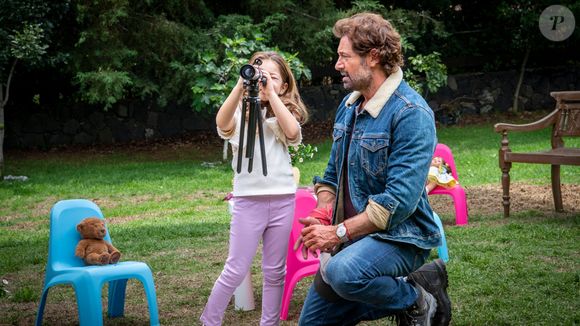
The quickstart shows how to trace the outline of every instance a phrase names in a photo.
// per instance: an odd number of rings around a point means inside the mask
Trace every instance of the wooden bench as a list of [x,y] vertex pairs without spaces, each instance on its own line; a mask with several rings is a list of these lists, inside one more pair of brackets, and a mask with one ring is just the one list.
[[[550,94],[556,101],[556,109],[545,117],[535,122],[521,125],[503,123],[499,123],[494,126],[494,130],[502,135],[501,144],[499,151],[499,166],[502,172],[503,203],[504,209],[504,217],[509,217],[510,199],[509,193],[510,181],[509,171],[513,162],[524,163],[551,164],[551,173],[552,189],[554,200],[555,210],[559,212],[563,211],[560,177],[560,165],[580,165],[580,148],[565,147],[563,137],[580,137],[580,91],[567,91],[565,92],[551,92]],[[512,152],[509,147],[508,132],[525,131],[535,131],[552,126],[551,143],[552,149],[538,152]]]

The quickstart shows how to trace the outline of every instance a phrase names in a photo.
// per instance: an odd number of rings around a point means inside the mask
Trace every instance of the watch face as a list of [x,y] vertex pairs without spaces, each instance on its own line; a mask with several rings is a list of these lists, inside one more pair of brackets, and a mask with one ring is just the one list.
[[339,225],[336,232],[338,237],[341,238],[345,236],[346,234],[346,227],[343,225]]

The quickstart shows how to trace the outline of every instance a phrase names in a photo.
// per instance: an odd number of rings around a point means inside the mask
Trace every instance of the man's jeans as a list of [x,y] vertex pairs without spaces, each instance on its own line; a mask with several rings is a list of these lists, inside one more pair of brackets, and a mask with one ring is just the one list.
[[336,293],[343,298],[331,303],[319,295],[312,284],[304,303],[300,318],[299,325],[309,326],[316,325],[354,325],[363,320],[374,320],[384,317],[411,306],[417,300],[417,294],[414,288],[406,282],[402,278],[421,266],[429,255],[430,251],[409,244],[379,240],[367,236],[345,248],[330,259],[326,268],[325,277]]

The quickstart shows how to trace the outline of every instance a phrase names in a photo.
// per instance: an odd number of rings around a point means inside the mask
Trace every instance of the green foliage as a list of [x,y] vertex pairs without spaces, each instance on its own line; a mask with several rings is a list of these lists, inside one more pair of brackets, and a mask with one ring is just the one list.
[[[463,59],[455,64],[452,73],[474,71],[488,71],[509,70],[521,64],[527,48],[531,48],[528,67],[541,67],[565,64],[566,60],[576,60],[574,53],[578,53],[579,47],[580,33],[573,33],[570,38],[562,42],[553,42],[543,37],[538,28],[539,17],[543,10],[549,6],[556,4],[564,6],[571,10],[577,18],[580,11],[580,2],[573,0],[565,0],[557,2],[546,0],[514,0],[510,1],[466,2],[449,6],[450,10],[440,6],[440,19],[445,22],[447,30],[451,36],[443,40],[442,44],[437,44],[444,57]],[[556,52],[561,59],[554,61],[553,57]]]
[[[25,61],[29,64],[35,63],[37,67],[42,64],[54,65],[62,61],[66,55],[54,46],[57,36],[54,29],[60,28],[65,15],[69,12],[69,0],[44,1],[38,0],[1,0],[0,5],[0,48],[0,76],[7,72],[15,58]],[[49,46],[54,49],[48,53]]]
[[378,13],[382,12],[386,10],[385,6],[379,2],[374,0],[356,0],[352,2],[352,8],[346,12],[344,16],[347,17],[353,15],[357,13],[368,12],[374,12]]
[[194,69],[198,76],[192,89],[194,96],[193,106],[197,111],[218,109],[236,83],[239,76],[239,69],[244,64],[246,64],[251,54],[257,51],[266,49],[261,34],[254,33],[249,40],[244,37],[230,38],[222,35],[221,44],[223,45],[224,53],[220,55],[210,51],[204,53],[200,53],[198,57],[198,63]]
[[41,24],[26,24],[22,31],[17,31],[14,35],[10,36],[11,42],[11,52],[14,57],[21,60],[32,62],[32,63],[40,61],[41,57],[46,53],[48,46],[44,41],[44,31],[40,25]]
[[[344,13],[337,11],[314,19],[312,15],[308,16],[310,20],[317,20],[316,24],[293,24],[291,28],[284,29],[285,34],[280,33],[291,18],[299,21],[304,17],[302,9],[293,7],[290,0],[286,3],[288,10],[282,10],[283,4],[264,4],[253,1],[251,8],[257,13],[266,15],[262,22],[254,24],[251,17],[238,15],[221,16],[210,34],[220,40],[220,44],[208,47],[206,51],[197,54],[197,63],[194,67],[193,106],[197,111],[214,110],[221,105],[238,79],[238,69],[247,62],[248,57],[255,51],[269,49],[269,44],[275,44],[273,49],[283,54],[290,65],[297,79],[303,78],[310,79],[311,75],[304,62],[298,58],[298,52],[290,53],[280,50],[276,45],[284,45],[284,49],[290,48],[299,42],[304,34],[314,35],[316,46],[303,48],[306,53],[317,52],[323,56],[328,56],[325,60],[332,61],[335,49],[331,29],[336,20],[358,12],[369,11],[377,12],[394,21],[396,27],[409,37],[403,39],[405,49],[416,56],[409,58],[407,77],[420,92],[434,92],[446,83],[446,67],[442,64],[440,54],[436,52],[425,55],[416,52],[412,41],[419,42],[421,36],[430,31],[440,37],[446,36],[443,25],[424,13],[416,13],[411,11],[398,9],[388,9],[376,1],[368,0],[353,1],[353,8]],[[315,32],[309,33],[306,26],[313,26],[319,29]],[[289,39],[290,35],[298,37],[298,41]],[[264,13],[281,10],[269,16]],[[323,1],[320,5],[325,8],[328,4]],[[302,36],[294,35],[295,30]],[[323,21],[327,26],[319,26]],[[292,15],[285,14],[289,9]],[[301,57],[310,57],[301,53]]]
[[[59,74],[61,83],[53,89],[70,89],[71,93],[61,97],[41,95],[43,99],[56,98],[75,99],[108,107],[118,102],[137,99],[163,107],[172,102],[189,105],[200,111],[213,108],[231,84],[236,68],[228,69],[235,60],[225,56],[227,51],[239,59],[248,59],[240,50],[253,47],[243,42],[257,42],[256,48],[278,48],[288,54],[298,56],[305,68],[293,67],[295,72],[315,68],[325,74],[331,69],[338,43],[331,30],[336,20],[357,12],[370,11],[379,13],[392,22],[402,36],[407,68],[407,75],[423,93],[432,92],[442,79],[442,61],[456,63],[448,68],[453,73],[467,69],[511,69],[522,62],[523,49],[532,48],[528,64],[553,64],[548,53],[564,54],[574,64],[575,60],[570,53],[577,53],[580,34],[576,32],[565,42],[550,42],[537,31],[537,15],[553,2],[546,0],[532,1],[468,2],[456,3],[449,0],[393,2],[370,0],[342,1],[322,0],[302,1],[290,0],[270,1],[248,0],[227,4],[197,0],[102,0],[73,2],[69,0],[2,0],[0,4],[0,48],[0,77],[5,77],[16,55],[37,60],[37,65],[22,65],[18,73],[34,72],[49,67],[48,74]],[[559,3],[577,14],[580,9],[579,1],[565,0]],[[229,76],[217,84],[214,80],[216,75]],[[472,67],[457,66],[464,58]],[[31,102],[27,99],[17,99],[18,105]],[[41,94],[40,88],[29,90],[31,94]],[[216,65],[205,68],[199,66],[209,62]],[[233,43],[226,49],[224,37]],[[433,62],[433,68],[419,62]],[[316,76],[315,84],[322,78],[331,76]],[[71,89],[68,82],[79,86]],[[67,103],[53,103],[57,105],[71,105]],[[207,53],[216,57],[207,59]]]
[[332,33],[332,27],[336,20],[342,17],[343,13],[335,8],[335,1],[327,0],[296,1],[288,0],[269,2],[251,0],[248,5],[247,13],[256,21],[262,21],[264,34],[269,34],[273,44],[277,45],[285,51],[292,53],[300,53],[301,60],[309,67],[325,66],[333,62],[335,55],[337,42]]
[[438,89],[446,84],[447,72],[447,68],[442,62],[440,53],[436,51],[426,54],[420,53],[415,44],[421,44],[431,35],[436,38],[443,38],[448,35],[445,31],[443,24],[430,16],[428,12],[420,12],[402,9],[387,8],[376,0],[357,0],[352,3],[352,8],[344,14],[347,16],[362,12],[375,12],[380,14],[391,22],[395,28],[401,35],[402,46],[406,57],[406,68],[405,78],[413,88],[424,95],[430,92],[436,92]]
[[445,85],[447,80],[447,70],[445,65],[441,61],[440,53],[434,52],[427,55],[418,54],[415,56],[408,58],[408,68],[407,72],[411,72],[405,76],[411,87],[415,88],[419,92],[426,96],[428,92],[434,93],[441,87]]
[[[78,4],[77,22],[80,30],[73,52],[73,64],[70,68],[75,76],[74,80],[80,87],[82,93],[81,98],[90,103],[101,103],[106,108],[124,99],[137,98],[147,101],[155,101],[161,108],[171,101],[182,103],[191,101],[190,82],[192,75],[191,69],[196,57],[195,53],[205,50],[206,44],[211,45],[209,37],[197,24],[206,24],[213,17],[201,0],[184,3],[173,1],[127,1],[118,1],[102,2],[98,5],[90,4]],[[200,20],[191,19],[199,15]],[[184,15],[191,12],[192,16]]]
[[309,144],[304,144],[302,143],[297,146],[290,146],[288,149],[290,154],[292,166],[296,166],[299,163],[304,163],[305,160],[312,160],[316,152],[318,152],[318,148]]
[[102,103],[105,110],[109,108],[125,95],[125,89],[133,84],[133,80],[129,76],[127,72],[121,71],[102,70],[100,71],[79,72],[76,76],[76,79],[81,88],[81,94],[83,99],[92,104]]
[[[30,39],[34,32],[44,31],[42,44],[35,49],[47,52],[44,61],[56,65],[66,61],[66,66],[59,67],[59,73],[64,72],[76,86],[76,100],[109,108],[120,101],[138,99],[164,107],[170,102],[189,104],[196,110],[203,112],[214,110],[222,101],[237,78],[237,69],[254,51],[270,49],[283,52],[297,78],[307,82],[311,77],[309,67],[323,67],[332,65],[335,55],[337,41],[331,31],[336,20],[356,11],[369,10],[380,12],[390,20],[415,43],[430,31],[439,31],[437,21],[428,17],[428,13],[418,13],[404,9],[386,8],[376,1],[355,1],[349,11],[338,10],[336,2],[329,0],[317,0],[302,2],[290,0],[267,2],[250,0],[239,5],[239,14],[233,14],[224,8],[198,0],[187,1],[173,0],[166,1],[108,0],[75,3],[74,10],[70,10],[70,0],[46,2],[35,0],[5,0],[0,8],[0,42],[17,30],[22,32],[23,22],[29,22],[31,28],[19,36]],[[30,54],[34,48],[21,48],[19,55]],[[0,61],[5,58],[13,55],[0,49]],[[56,27],[60,33],[53,33]]]
[[539,15],[543,9],[553,3],[548,1],[515,0],[507,2],[501,2],[497,8],[498,18],[498,22],[503,28],[508,30],[512,36],[511,41],[513,46],[513,50],[521,50],[541,41],[543,37],[538,31],[538,23]]
[[81,98],[90,103],[103,103],[105,110],[129,93],[129,86],[136,85],[135,76],[130,74],[130,66],[134,65],[137,58],[138,52],[131,48],[124,42],[126,37],[123,25],[129,23],[130,8],[129,1],[102,1],[100,5],[88,4],[80,4],[76,7],[78,11],[77,20],[81,28],[73,53],[74,70],[72,71],[75,75],[74,81],[79,85],[81,92]]
[[261,33],[260,28],[267,29],[271,21],[256,25],[252,24],[251,18],[237,15],[223,17],[211,34],[220,38],[220,47],[210,49],[197,56],[198,63],[193,67],[196,74],[192,91],[194,95],[193,108],[198,111],[213,111],[218,109],[236,83],[239,77],[239,70],[243,64],[247,64],[251,55],[257,51],[266,51],[271,50],[276,51],[282,55],[288,63],[298,81],[301,78],[309,79],[311,75],[310,71],[298,57],[296,53],[292,54],[282,51],[276,47],[269,47],[269,32]]

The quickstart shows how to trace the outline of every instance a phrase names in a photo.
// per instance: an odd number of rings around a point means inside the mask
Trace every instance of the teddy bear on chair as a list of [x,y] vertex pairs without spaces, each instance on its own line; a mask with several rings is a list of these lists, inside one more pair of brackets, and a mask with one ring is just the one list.
[[114,264],[119,261],[121,254],[113,245],[104,240],[107,231],[105,225],[104,220],[96,217],[89,217],[81,221],[77,226],[77,230],[81,235],[82,238],[77,245],[75,251],[75,256],[83,259],[87,265],[99,265]]

